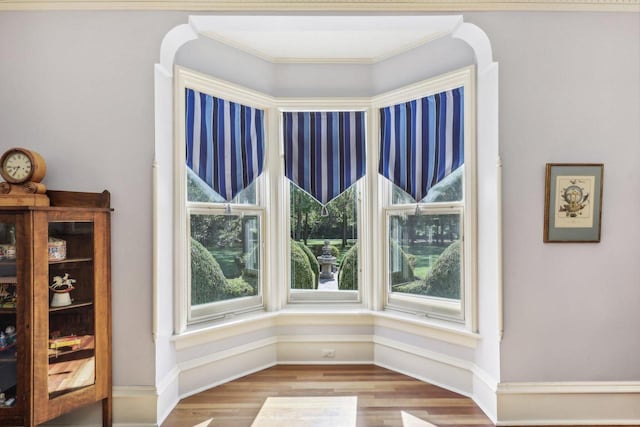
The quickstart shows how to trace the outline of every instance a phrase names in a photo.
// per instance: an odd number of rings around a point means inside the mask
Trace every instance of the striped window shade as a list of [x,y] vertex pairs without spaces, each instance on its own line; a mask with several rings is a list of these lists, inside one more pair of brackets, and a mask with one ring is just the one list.
[[262,173],[264,161],[264,111],[218,98],[187,88],[186,93],[186,165],[216,192],[229,202],[240,192],[247,187]]
[[379,173],[410,195],[418,202],[423,199],[431,188],[464,163],[464,88],[461,87],[419,99],[387,107],[380,109],[380,152]]
[[285,176],[321,203],[323,207],[323,214],[326,214],[326,204],[341,194],[365,174],[365,113],[361,111],[349,111],[345,112],[283,112],[283,123],[285,158]]

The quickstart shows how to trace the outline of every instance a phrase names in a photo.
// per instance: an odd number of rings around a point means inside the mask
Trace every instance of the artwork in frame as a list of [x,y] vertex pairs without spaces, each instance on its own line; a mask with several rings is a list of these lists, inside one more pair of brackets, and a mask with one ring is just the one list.
[[544,242],[600,242],[602,205],[603,179],[603,164],[583,163],[547,163],[546,168]]

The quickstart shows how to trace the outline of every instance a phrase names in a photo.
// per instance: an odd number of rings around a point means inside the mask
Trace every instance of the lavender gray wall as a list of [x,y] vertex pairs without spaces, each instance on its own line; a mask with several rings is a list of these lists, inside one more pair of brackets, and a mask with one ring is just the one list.
[[[640,380],[640,338],[637,327],[640,323],[640,281],[638,271],[640,247],[640,223],[637,219],[640,197],[637,187],[640,177],[640,14],[570,13],[481,13],[465,15],[465,19],[483,28],[491,40],[495,59],[500,65],[500,149],[503,162],[504,276],[505,333],[501,349],[501,381]],[[543,226],[545,166],[546,162],[604,162],[602,239],[600,244],[546,244],[542,242]]]
[[[639,14],[567,13],[465,13],[465,21],[477,24],[489,35],[500,70],[500,144],[504,164],[505,334],[501,352],[502,381],[640,380],[640,342],[636,329],[640,321],[640,289],[637,272],[640,232],[636,216],[640,200],[634,184],[640,182],[640,169],[636,165],[640,155],[640,23]],[[151,167],[154,152],[153,64],[157,62],[161,39],[172,27],[187,22],[187,14],[178,12],[1,12],[0,25],[0,151],[14,145],[31,147],[45,156],[50,167],[46,181],[50,188],[90,191],[111,190],[113,198],[114,385],[154,385],[156,350],[151,337],[152,307]],[[605,162],[602,240],[601,244],[542,244],[544,180],[545,162]]]

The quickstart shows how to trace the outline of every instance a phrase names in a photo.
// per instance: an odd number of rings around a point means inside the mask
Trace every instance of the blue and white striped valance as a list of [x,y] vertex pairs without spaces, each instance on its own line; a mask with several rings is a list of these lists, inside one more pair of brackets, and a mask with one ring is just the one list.
[[283,112],[285,160],[285,174],[289,179],[316,199],[324,206],[347,189],[365,174],[365,112],[352,111],[348,112]]
[[186,88],[186,164],[190,168],[217,193],[229,202],[241,191],[248,186],[262,173],[264,161],[264,111],[218,98]]
[[431,188],[464,163],[464,88],[460,87],[416,100],[380,109],[380,153],[379,172],[414,198],[417,202],[423,199]]

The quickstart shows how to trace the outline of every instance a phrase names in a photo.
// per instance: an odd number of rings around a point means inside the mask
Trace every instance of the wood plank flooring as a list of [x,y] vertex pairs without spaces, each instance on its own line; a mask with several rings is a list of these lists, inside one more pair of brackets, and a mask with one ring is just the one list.
[[494,426],[472,400],[457,394],[374,365],[279,365],[205,391],[182,400],[163,423],[161,427],[250,427],[267,397],[338,396],[358,396],[357,427],[402,427],[401,410],[438,426],[457,427],[485,427]]

